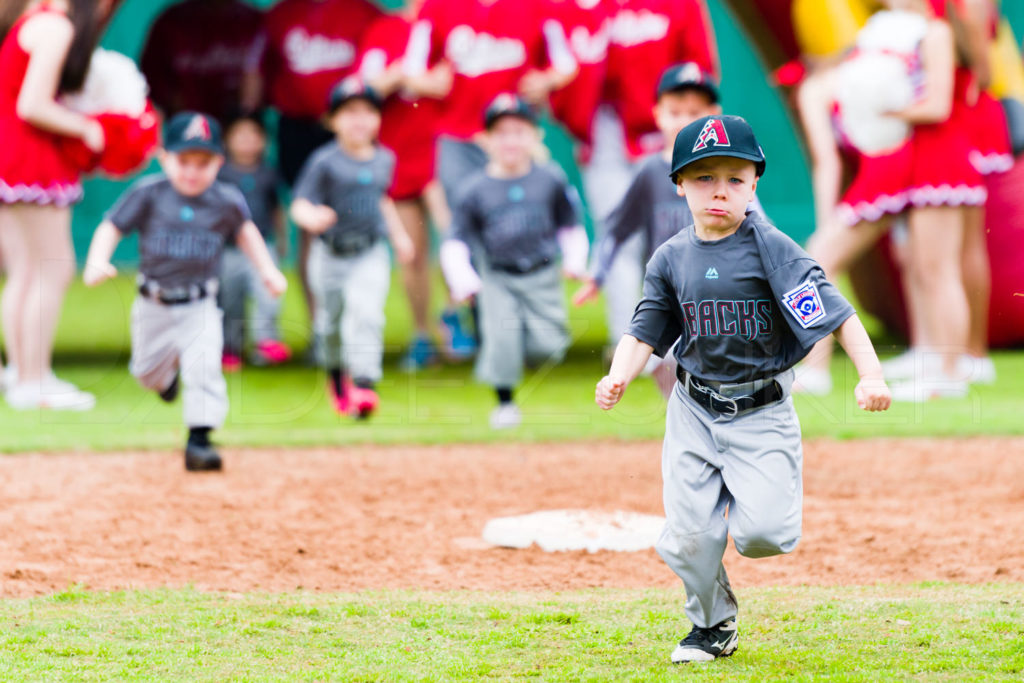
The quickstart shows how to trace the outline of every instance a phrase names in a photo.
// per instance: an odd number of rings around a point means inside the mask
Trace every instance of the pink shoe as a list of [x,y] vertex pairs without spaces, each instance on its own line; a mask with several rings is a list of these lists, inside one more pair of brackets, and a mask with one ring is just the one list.
[[356,416],[361,419],[366,419],[379,407],[379,396],[373,389],[363,388],[354,386],[349,390],[352,397],[352,402]]
[[222,357],[222,370],[226,373],[234,373],[240,371],[243,365],[241,357],[229,352],[223,352]]
[[335,390],[334,382],[329,378],[327,382],[328,397],[336,413],[343,416],[354,416],[358,414],[354,400],[354,396],[355,388],[347,379],[343,380],[343,394],[339,395]]
[[257,343],[253,352],[254,359],[258,364],[271,366],[281,364],[287,362],[291,357],[292,353],[290,348],[285,344],[279,341],[271,339],[267,339]]

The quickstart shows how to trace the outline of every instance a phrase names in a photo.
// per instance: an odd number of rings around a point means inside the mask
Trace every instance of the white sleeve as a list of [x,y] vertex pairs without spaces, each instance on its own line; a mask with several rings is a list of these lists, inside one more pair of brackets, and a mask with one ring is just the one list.
[[556,237],[562,254],[563,268],[569,275],[576,277],[586,276],[589,251],[589,240],[584,226],[578,226],[564,227],[557,230]]
[[578,65],[570,47],[564,28],[560,22],[554,19],[549,19],[544,22],[542,30],[545,37],[549,61],[556,71],[563,74],[570,74],[576,71]]
[[452,298],[456,302],[460,302],[479,292],[482,281],[470,262],[470,251],[468,245],[460,239],[447,239],[442,242],[439,252],[439,261]]
[[403,60],[403,74],[408,77],[415,77],[423,75],[428,69],[428,62],[430,53],[432,25],[428,20],[419,20],[412,27],[409,40]]

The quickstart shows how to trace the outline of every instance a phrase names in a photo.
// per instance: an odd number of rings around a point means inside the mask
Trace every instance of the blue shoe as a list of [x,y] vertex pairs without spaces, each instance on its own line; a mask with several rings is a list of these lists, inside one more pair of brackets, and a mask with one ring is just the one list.
[[446,310],[441,317],[442,329],[447,342],[447,354],[456,361],[470,358],[476,354],[478,347],[477,340],[465,324],[463,313],[468,311],[463,310]]
[[433,343],[429,337],[419,335],[414,338],[405,355],[400,362],[401,369],[406,372],[414,372],[433,364],[437,361],[437,352]]

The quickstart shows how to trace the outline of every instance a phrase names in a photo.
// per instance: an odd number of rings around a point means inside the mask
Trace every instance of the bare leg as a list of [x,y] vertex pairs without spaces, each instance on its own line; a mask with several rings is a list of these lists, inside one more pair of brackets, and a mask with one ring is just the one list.
[[[889,225],[885,220],[871,223],[861,222],[854,226],[847,226],[836,222],[819,227],[808,242],[808,252],[821,266],[829,279],[834,282],[837,278],[847,272],[852,264],[878,241]],[[805,368],[824,373],[829,372],[833,349],[833,341],[830,334],[818,342],[802,363]]]
[[19,306],[10,302],[5,291],[5,327],[10,325],[16,340],[14,362],[18,368],[19,382],[39,382],[50,373],[53,343],[65,292],[74,273],[75,264],[70,232],[70,209],[19,204],[8,208],[10,223],[4,227],[15,234],[13,242],[23,249],[19,263],[13,263],[13,255],[8,256],[9,266],[14,266],[15,292],[24,294]]
[[0,205],[0,252],[7,278],[0,302],[4,340],[8,363],[16,368],[21,357],[19,350],[21,312],[26,296],[29,270],[27,257],[20,233],[15,226],[14,206]]
[[958,360],[966,347],[969,319],[967,298],[964,288],[961,263],[964,240],[964,214],[961,208],[941,206],[911,209],[909,222],[910,276],[921,295],[920,304],[922,331],[930,349],[938,354],[943,374],[951,378],[956,376]]
[[430,310],[430,284],[429,259],[430,241],[424,203],[419,199],[396,201],[396,207],[403,224],[413,241],[415,252],[413,262],[403,267],[403,276],[405,288],[413,319],[416,335],[423,337],[430,336],[429,314]]
[[969,207],[964,210],[966,219],[963,243],[962,262],[962,277],[967,298],[969,315],[968,322],[967,353],[977,358],[982,358],[988,355],[988,324],[991,287],[991,274],[987,247],[984,230],[984,207]]

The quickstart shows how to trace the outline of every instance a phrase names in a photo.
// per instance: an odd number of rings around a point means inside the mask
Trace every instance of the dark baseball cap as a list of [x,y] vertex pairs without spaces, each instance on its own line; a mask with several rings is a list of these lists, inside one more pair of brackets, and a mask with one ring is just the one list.
[[220,124],[211,116],[193,111],[186,111],[175,115],[166,124],[164,132],[164,147],[168,152],[205,151],[215,154],[223,154],[222,133]]
[[533,124],[537,124],[537,117],[532,107],[523,99],[512,93],[501,93],[491,101],[485,111],[484,118],[484,129],[489,129],[501,118],[508,116],[516,117],[527,121]]
[[331,90],[328,105],[328,113],[332,114],[349,101],[356,99],[364,100],[379,110],[383,107],[383,101],[378,93],[357,76],[350,76],[337,83]]
[[717,79],[709,72],[705,70],[698,64],[694,62],[686,62],[673,65],[667,68],[662,74],[658,84],[656,96],[660,98],[664,94],[672,92],[683,92],[689,90],[698,90],[705,93],[712,104],[717,104],[719,100],[718,86]]
[[690,164],[700,159],[718,156],[736,157],[754,162],[758,177],[764,176],[766,161],[762,148],[758,143],[751,127],[742,117],[726,115],[714,115],[701,118],[686,126],[676,137],[673,149],[670,176],[675,183],[678,173]]

